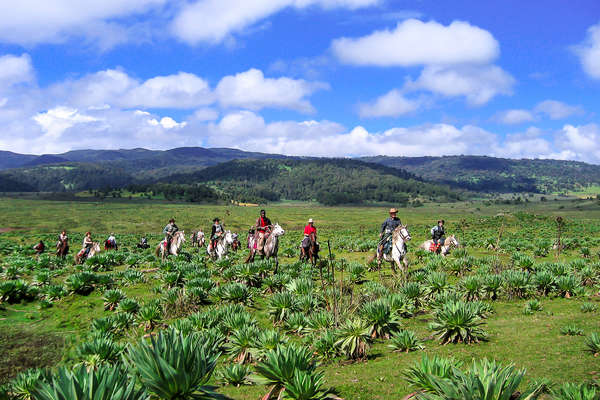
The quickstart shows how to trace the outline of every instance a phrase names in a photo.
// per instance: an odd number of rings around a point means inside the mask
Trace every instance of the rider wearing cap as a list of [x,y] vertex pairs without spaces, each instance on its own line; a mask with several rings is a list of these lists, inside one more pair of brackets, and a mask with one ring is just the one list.
[[380,260],[383,255],[385,246],[387,242],[391,240],[392,232],[401,224],[401,220],[397,216],[398,210],[395,208],[391,208],[389,211],[390,217],[385,220],[381,226],[379,237],[380,238],[379,245],[378,257]]
[[211,249],[215,249],[218,241],[219,239],[223,234],[224,230],[222,225],[220,222],[219,218],[214,218],[213,223],[213,225],[211,229],[211,237],[210,235],[211,243]]
[[304,238],[301,245],[305,248],[309,247],[310,243],[310,239],[309,239],[311,234],[314,234],[314,239],[316,243],[317,239],[317,229],[314,225],[314,222],[312,218],[310,218],[307,225],[305,226],[304,231]]
[[259,255],[263,254],[264,245],[266,236],[272,225],[270,219],[266,216],[266,212],[264,209],[260,211],[260,217],[256,221],[255,225],[258,237],[257,238],[257,251]]
[[436,252],[439,252],[441,248],[445,241],[445,234],[444,225],[445,221],[443,220],[438,220],[437,225],[432,228],[430,232],[432,236],[433,244],[434,242]]
[[171,244],[174,234],[179,231],[178,227],[175,223],[175,219],[171,218],[168,223],[163,230],[163,234],[165,234],[165,239],[167,243],[166,250],[167,250],[167,254],[170,252]]

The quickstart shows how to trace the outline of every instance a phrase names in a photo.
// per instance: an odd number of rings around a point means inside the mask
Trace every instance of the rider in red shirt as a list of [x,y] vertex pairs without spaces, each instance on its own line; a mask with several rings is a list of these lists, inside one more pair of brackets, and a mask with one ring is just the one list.
[[308,221],[308,225],[305,226],[304,231],[304,235],[306,236],[310,236],[310,234],[314,233],[316,239],[317,230],[315,226],[314,228],[313,220],[311,217]]

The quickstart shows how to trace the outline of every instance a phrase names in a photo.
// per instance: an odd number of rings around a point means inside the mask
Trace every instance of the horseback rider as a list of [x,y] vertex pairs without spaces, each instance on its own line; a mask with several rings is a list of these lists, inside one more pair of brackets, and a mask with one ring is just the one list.
[[68,252],[69,248],[68,241],[68,236],[66,230],[62,230],[58,237],[58,240],[56,244],[56,255],[64,257]]
[[219,218],[214,218],[213,223],[213,225],[211,229],[211,234],[210,239],[211,241],[210,246],[212,250],[216,249],[216,246],[219,240],[222,236],[224,232],[224,229],[221,223]]
[[266,212],[264,209],[260,211],[260,216],[257,220],[255,225],[258,237],[257,238],[257,251],[259,255],[264,255],[264,246],[266,238],[270,232],[272,225],[271,220],[266,216]]
[[111,233],[107,239],[106,242],[108,246],[106,247],[114,248],[116,251],[117,247],[116,238],[114,234],[115,233]]
[[172,240],[176,232],[180,231],[178,227],[175,223],[175,219],[171,218],[168,223],[163,230],[163,234],[165,234],[166,248],[166,254],[170,254],[170,251]]
[[304,231],[304,237],[301,244],[303,248],[308,248],[310,245],[310,238],[311,234],[314,234],[314,239],[316,243],[317,239],[317,229],[314,225],[314,222],[312,218],[310,218],[307,225],[305,226]]
[[56,246],[57,250],[58,249],[64,244],[62,243],[68,244],[68,236],[66,230],[64,230],[60,233],[62,234],[59,234],[58,239]]
[[45,245],[41,239],[39,242],[39,243],[34,246],[33,247],[36,253],[36,255],[38,255],[42,254],[45,250]]
[[379,236],[380,240],[378,246],[378,258],[379,260],[383,257],[384,251],[387,255],[391,249],[391,244],[392,234],[395,229],[401,224],[401,220],[397,216],[398,210],[395,208],[390,208],[389,213],[390,217],[388,218],[382,223]]
[[93,246],[93,241],[91,236],[91,232],[87,231],[85,235],[83,242],[84,258],[88,259],[87,258],[89,253]]
[[145,236],[141,238],[140,243],[138,243],[137,247],[143,249],[147,249],[149,246],[147,240],[147,239]]
[[438,253],[441,251],[441,247],[445,242],[445,233],[444,226],[445,220],[438,220],[437,225],[432,228],[430,232],[432,237],[432,240],[434,244],[435,252]]

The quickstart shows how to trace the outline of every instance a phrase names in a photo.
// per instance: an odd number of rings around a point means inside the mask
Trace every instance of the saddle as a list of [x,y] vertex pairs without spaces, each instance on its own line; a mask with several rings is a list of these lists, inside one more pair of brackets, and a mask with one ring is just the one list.
[[437,246],[435,243],[431,243],[430,246],[429,251],[437,253],[440,248],[441,248],[441,244],[437,244]]

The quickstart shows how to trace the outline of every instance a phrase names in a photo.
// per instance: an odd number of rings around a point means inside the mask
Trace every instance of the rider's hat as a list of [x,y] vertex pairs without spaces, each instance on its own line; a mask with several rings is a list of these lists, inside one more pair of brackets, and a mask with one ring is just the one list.
[[216,216],[213,220],[213,222],[216,222],[221,220],[217,217]]
[[266,213],[266,212],[263,208],[262,210],[261,208],[260,213]]
[[389,211],[390,215],[392,213],[397,213],[398,211],[399,210],[395,208],[391,208]]
[[437,221],[438,225],[440,222],[443,224],[446,222],[442,219],[441,219]]
[[314,222],[312,218],[309,218],[308,223],[313,223]]

